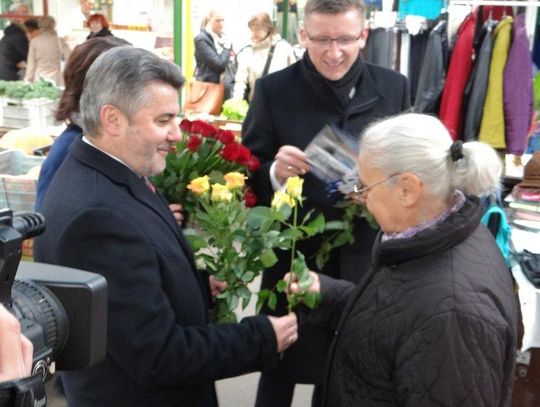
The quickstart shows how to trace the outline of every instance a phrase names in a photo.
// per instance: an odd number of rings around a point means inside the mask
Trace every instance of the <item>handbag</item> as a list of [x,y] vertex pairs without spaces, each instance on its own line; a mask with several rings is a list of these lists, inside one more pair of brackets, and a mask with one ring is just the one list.
[[216,83],[193,80],[187,83],[185,90],[186,94],[184,109],[184,113],[208,113],[214,115],[218,115],[221,113],[221,109],[224,99],[224,82]]

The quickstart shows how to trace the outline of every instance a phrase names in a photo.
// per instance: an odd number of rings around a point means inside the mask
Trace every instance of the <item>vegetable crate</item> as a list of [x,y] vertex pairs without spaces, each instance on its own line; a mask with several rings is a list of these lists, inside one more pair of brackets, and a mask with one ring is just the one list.
[[5,97],[0,97],[0,127],[11,127],[15,128],[32,127],[45,127],[55,125],[56,121],[54,117],[54,113],[57,107],[57,101],[44,98],[22,100]]
[[14,212],[33,211],[36,194],[36,179],[24,176],[32,167],[43,164],[45,157],[34,156],[30,156],[19,150],[5,150],[0,153],[0,208],[9,207]]

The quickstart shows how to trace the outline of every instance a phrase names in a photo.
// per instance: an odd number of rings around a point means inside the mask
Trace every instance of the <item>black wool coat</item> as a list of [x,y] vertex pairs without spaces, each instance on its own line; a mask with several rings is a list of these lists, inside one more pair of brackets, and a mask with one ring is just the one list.
[[4,35],[0,41],[0,80],[5,80],[14,81],[20,79],[17,74],[19,69],[17,66],[18,63],[26,60],[28,52],[29,44],[27,37],[23,29],[16,24],[11,23],[4,31]]
[[411,237],[377,242],[374,248],[374,265],[365,281],[356,287],[350,283],[321,276],[322,305],[309,317],[325,319],[335,331],[325,386],[326,393],[323,405],[330,407],[367,406],[457,406],[510,406],[513,379],[518,313],[510,272],[492,235],[480,221],[484,209],[477,198],[469,198],[462,208],[442,222]]
[[124,165],[78,138],[73,144],[68,155],[56,174],[45,196],[42,208],[47,224],[47,231],[35,241],[34,252],[37,261],[81,269],[101,274],[108,280],[108,321],[107,354],[103,363],[79,371],[61,372],[69,405],[80,407],[216,406],[214,380],[275,366],[276,340],[271,324],[266,316],[249,317],[238,324],[208,325],[207,312],[209,297],[208,285],[196,270],[191,251],[166,202],[159,194],[152,193],[143,180]]
[[[309,68],[306,53],[303,59],[284,69],[257,80],[254,95],[242,129],[243,143],[261,160],[262,168],[253,174],[252,184],[260,204],[270,204],[273,192],[269,176],[269,169],[279,148],[284,145],[291,145],[303,150],[326,124],[335,124],[354,137],[358,137],[363,129],[375,120],[402,112],[410,106],[408,83],[403,75],[387,69],[360,61],[361,69],[354,96],[345,107],[328,80]],[[280,374],[293,381],[312,383],[322,383],[326,354],[331,338],[331,332],[321,328],[305,326],[301,327],[299,341],[285,352],[285,356],[280,362]],[[354,244],[345,246],[333,251],[330,259],[322,272],[331,276],[358,282],[369,268],[372,244],[377,232],[364,221],[360,219],[356,225],[356,239]],[[308,172],[304,178],[303,194],[306,198],[302,213],[315,209],[315,213],[323,213],[327,221],[341,219],[343,213],[334,207],[335,201],[328,196],[323,182]],[[288,270],[290,264],[288,253],[280,252],[278,264],[263,273],[262,288],[271,288]],[[318,270],[313,257],[320,247],[322,238],[316,237],[300,243],[297,248],[306,255],[309,267],[313,270]],[[285,300],[281,296],[278,300],[278,314],[285,312]]]

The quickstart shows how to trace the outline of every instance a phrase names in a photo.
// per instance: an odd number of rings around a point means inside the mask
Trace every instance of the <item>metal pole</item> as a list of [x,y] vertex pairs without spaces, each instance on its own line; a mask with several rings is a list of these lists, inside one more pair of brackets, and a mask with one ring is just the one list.
[[289,0],[283,0],[282,5],[283,3],[282,24],[282,38],[286,40],[288,40],[288,20],[289,4]]
[[173,27],[174,43],[174,61],[178,66],[182,67],[182,51],[183,53],[182,44],[183,22],[183,0],[174,0],[173,21],[174,29]]

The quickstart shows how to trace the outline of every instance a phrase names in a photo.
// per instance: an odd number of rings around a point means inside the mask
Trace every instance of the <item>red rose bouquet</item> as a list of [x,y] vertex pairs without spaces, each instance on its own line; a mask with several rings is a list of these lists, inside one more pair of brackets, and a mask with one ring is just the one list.
[[[211,182],[223,182],[223,174],[230,172],[239,172],[244,174],[257,170],[260,166],[258,159],[252,155],[250,150],[236,140],[234,135],[231,131],[219,129],[203,121],[198,120],[190,121],[184,118],[179,125],[182,132],[182,139],[176,144],[176,152],[171,152],[166,159],[167,164],[164,172],[153,179],[154,183],[169,203],[182,203],[184,210],[184,215],[189,218],[198,202],[192,195],[187,193],[187,186],[193,180],[207,174]],[[254,195],[247,190],[245,199],[253,206],[254,202]]]

